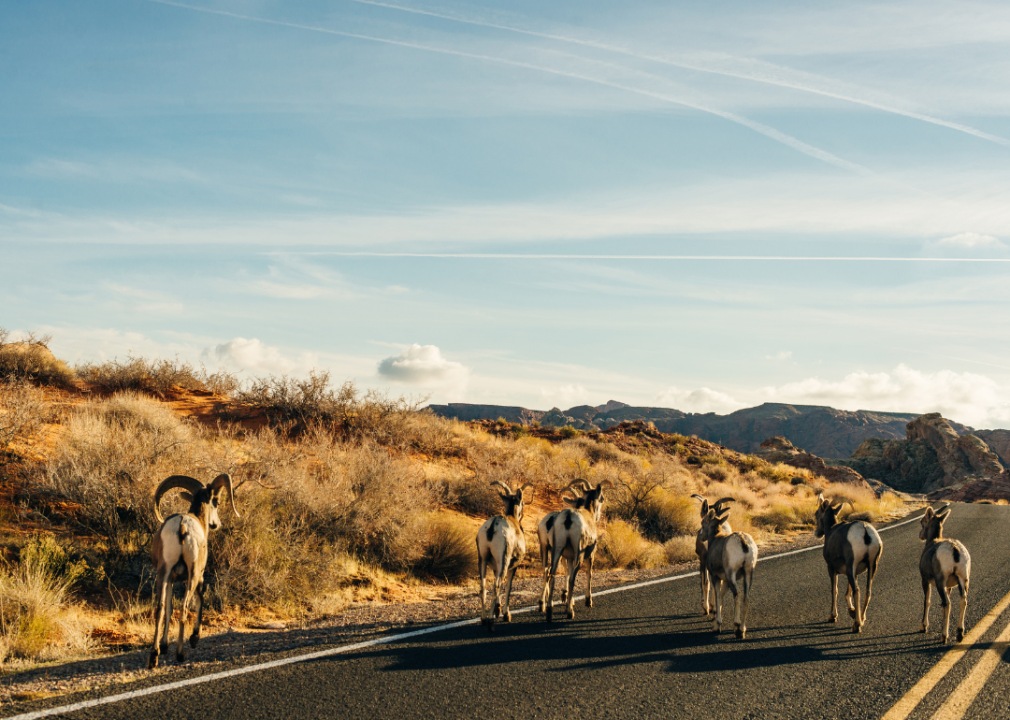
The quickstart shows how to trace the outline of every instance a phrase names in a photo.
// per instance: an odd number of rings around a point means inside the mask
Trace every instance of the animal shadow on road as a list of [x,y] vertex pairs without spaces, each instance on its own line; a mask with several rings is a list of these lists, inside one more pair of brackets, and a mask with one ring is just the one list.
[[823,625],[798,624],[759,629],[749,641],[737,641],[726,631],[716,636],[709,622],[700,617],[683,615],[579,620],[549,625],[535,617],[499,627],[493,636],[467,628],[411,643],[383,646],[346,657],[388,658],[384,671],[402,671],[469,668],[513,663],[546,662],[557,665],[557,671],[668,662],[670,673],[696,673],[801,664],[934,651],[934,646],[917,643],[917,632],[857,637]]

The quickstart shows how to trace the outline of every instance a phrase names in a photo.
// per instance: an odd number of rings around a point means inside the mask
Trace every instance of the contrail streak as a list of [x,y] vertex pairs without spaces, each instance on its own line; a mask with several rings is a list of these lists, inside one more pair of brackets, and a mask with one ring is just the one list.
[[718,109],[700,102],[685,99],[573,71],[557,69],[499,57],[344,31],[264,18],[186,4],[169,0],[147,0],[148,2],[182,8],[205,13],[249,21],[387,44],[396,46],[497,63],[580,80],[625,91],[709,113],[746,127],[775,141],[809,156],[842,169],[865,176],[874,175],[873,171],[856,163],[851,162],[764,124],[734,113]]
[[[823,83],[824,79],[812,74],[748,58],[725,56],[720,60],[730,66],[720,66],[720,62],[710,63],[694,60],[676,59],[666,56],[644,53],[616,45],[558,34],[530,30],[501,24],[372,0],[347,0],[355,3],[385,8],[467,24],[580,45],[681,68],[738,78],[799,90],[865,106],[955,130],[1010,148],[1010,140],[968,126],[829,89],[811,83]],[[779,74],[784,73],[790,77],[776,77],[741,69],[741,64],[755,66]]]
[[968,258],[912,257],[848,256],[807,256],[693,255],[628,255],[606,254],[536,254],[514,253],[435,253],[413,252],[388,252],[298,251],[279,251],[262,253],[266,255],[289,255],[293,254],[319,256],[324,255],[348,257],[403,258],[459,259],[565,260],[693,261],[769,261],[792,262],[904,262],[920,263],[925,262],[950,263],[1010,263],[1010,258]]

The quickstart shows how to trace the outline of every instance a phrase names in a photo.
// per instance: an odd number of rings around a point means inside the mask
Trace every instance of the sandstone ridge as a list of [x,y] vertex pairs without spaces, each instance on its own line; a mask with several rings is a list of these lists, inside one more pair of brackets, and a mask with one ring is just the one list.
[[761,443],[761,450],[756,454],[763,459],[771,463],[782,463],[794,467],[806,469],[832,482],[861,486],[871,490],[870,484],[857,472],[849,467],[839,466],[828,466],[824,459],[796,447],[785,437],[778,436],[767,439]]

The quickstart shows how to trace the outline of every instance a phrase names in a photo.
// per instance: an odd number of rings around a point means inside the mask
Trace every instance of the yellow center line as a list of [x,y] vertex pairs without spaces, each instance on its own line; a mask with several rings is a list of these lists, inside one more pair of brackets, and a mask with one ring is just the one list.
[[951,694],[945,702],[933,716],[931,720],[959,720],[963,717],[998,665],[1007,643],[1010,639],[1010,625],[1008,625],[992,645],[985,652],[984,656],[977,662],[968,675]]
[[1010,604],[1010,592],[965,636],[963,641],[954,647],[925,675],[883,716],[880,720],[905,720],[911,714],[926,695],[937,685],[972,646],[976,644],[997,619]]

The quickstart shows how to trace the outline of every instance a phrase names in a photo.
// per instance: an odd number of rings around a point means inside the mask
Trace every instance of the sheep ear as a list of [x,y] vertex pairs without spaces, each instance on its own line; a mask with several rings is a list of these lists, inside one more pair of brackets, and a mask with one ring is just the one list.
[[193,497],[190,493],[182,490],[179,494],[180,498],[187,502],[193,502]]
[[820,504],[824,504],[825,500],[823,493],[818,493],[817,499]]
[[840,510],[843,506],[844,503],[839,503],[836,505],[832,505],[830,506],[832,510],[836,512]]
[[925,509],[924,513],[924,517],[928,519],[932,518],[934,514],[933,508],[928,506]]
[[709,509],[709,503],[707,499],[702,502],[701,509],[701,516],[704,517],[708,513]]
[[936,516],[941,524],[947,519],[950,513],[950,509],[947,509],[942,512],[936,514]]

